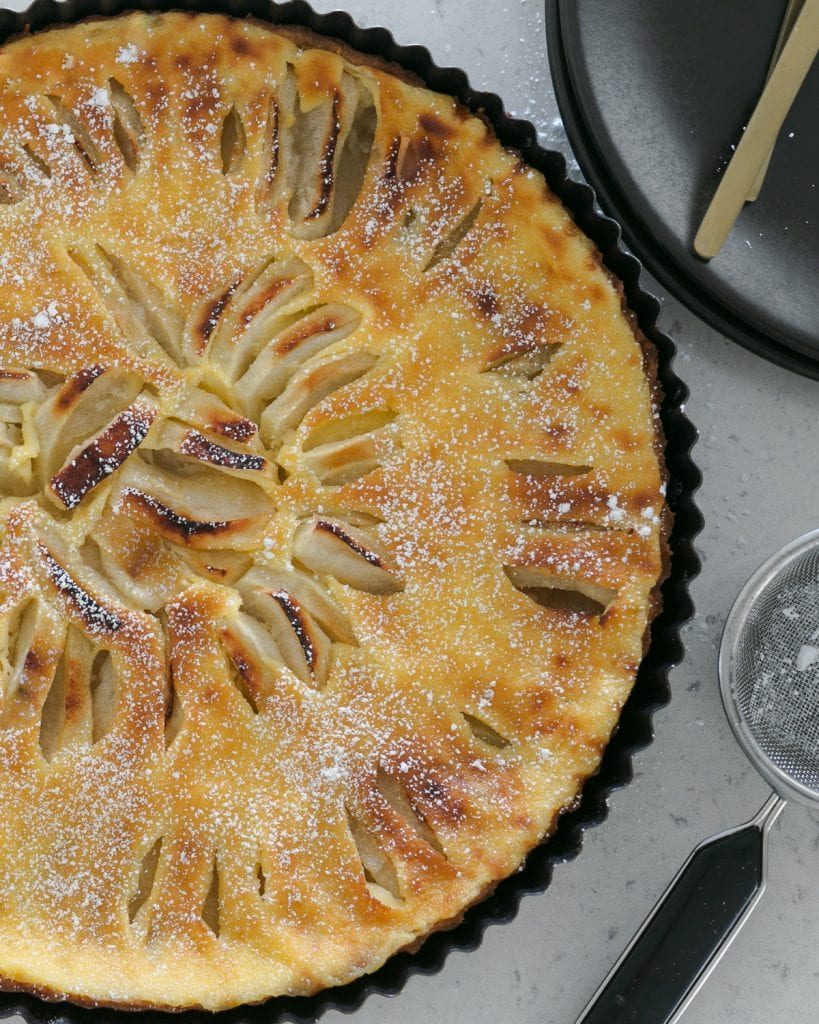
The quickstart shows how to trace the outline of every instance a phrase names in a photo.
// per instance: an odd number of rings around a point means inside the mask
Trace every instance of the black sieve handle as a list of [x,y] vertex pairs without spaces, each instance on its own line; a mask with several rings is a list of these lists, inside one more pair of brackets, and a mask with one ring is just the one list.
[[773,798],[752,822],[707,840],[693,852],[581,1017],[577,1024],[667,1024],[747,914],[764,886],[764,865],[767,828],[782,805]]

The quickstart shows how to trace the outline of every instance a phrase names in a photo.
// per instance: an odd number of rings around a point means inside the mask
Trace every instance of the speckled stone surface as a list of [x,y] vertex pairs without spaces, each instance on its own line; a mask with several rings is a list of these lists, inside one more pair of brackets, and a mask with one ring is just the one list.
[[[413,977],[395,998],[371,997],[351,1018],[329,1011],[324,1024],[414,1024],[438,1020],[451,1024],[572,1024],[588,998],[688,853],[704,837],[752,816],[769,793],[734,742],[721,710],[716,681],[716,652],[722,624],[733,597],[758,562],[785,542],[819,524],[819,480],[817,476],[819,385],[772,366],[721,337],[671,299],[665,297],[661,322],[680,347],[677,370],[692,389],[688,412],[702,435],[694,455],[706,478],[699,500],[707,525],[697,544],[705,566],[693,589],[698,614],[686,632],[687,659],[672,675],[672,703],[655,716],[656,741],[636,758],[634,783],[611,798],[609,820],[586,834],[583,851],[573,862],[557,867],[547,892],[525,898],[514,922],[489,929],[477,951],[451,953],[439,975]],[[769,886],[760,905],[684,1018],[687,1024],[766,1024],[816,1020],[819,981],[819,814],[789,805],[771,833]],[[327,11],[344,6],[360,25],[386,25],[400,43],[426,44],[438,64],[462,66],[474,86],[499,93],[512,113],[535,121],[543,143],[568,152],[548,74],[542,0],[312,0],[316,10]]]

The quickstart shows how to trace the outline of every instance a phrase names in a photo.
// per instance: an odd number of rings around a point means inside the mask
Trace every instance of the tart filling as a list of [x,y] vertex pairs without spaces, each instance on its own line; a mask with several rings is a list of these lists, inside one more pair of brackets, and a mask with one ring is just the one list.
[[663,573],[667,520],[653,363],[596,251],[535,173],[453,100],[319,36],[218,16],[172,13],[102,19],[21,39],[0,49],[0,828],[0,986],[111,1006],[214,1009],[345,983],[451,921],[522,863],[593,773],[635,679]]

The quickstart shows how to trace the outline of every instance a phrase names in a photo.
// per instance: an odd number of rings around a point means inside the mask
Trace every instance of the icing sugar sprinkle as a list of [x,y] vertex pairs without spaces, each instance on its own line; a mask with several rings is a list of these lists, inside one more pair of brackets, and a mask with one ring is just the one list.
[[90,102],[93,107],[100,109],[104,109],[110,105],[110,97],[107,89],[101,87],[97,87],[93,91]]
[[46,130],[52,137],[57,138],[61,137],[63,141],[70,145],[75,143],[75,138],[69,126],[66,124],[51,123],[46,126]]
[[32,319],[32,326],[38,330],[47,330],[51,325],[61,323],[62,319],[56,302],[52,300],[44,309],[36,313]]
[[124,65],[132,64],[138,61],[140,56],[139,51],[135,44],[131,43],[119,48],[116,57],[117,63]]
[[625,510],[619,506],[619,500],[617,495],[610,495],[607,500],[607,504],[609,511],[606,517],[610,522],[617,522],[623,520],[626,514]]

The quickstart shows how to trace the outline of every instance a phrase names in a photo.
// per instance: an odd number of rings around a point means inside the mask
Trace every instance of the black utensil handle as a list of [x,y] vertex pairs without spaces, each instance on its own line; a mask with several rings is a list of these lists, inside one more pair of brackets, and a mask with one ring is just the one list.
[[754,822],[709,840],[694,851],[597,996],[581,1017],[577,1024],[666,1024],[742,917],[763,884],[764,831]]

